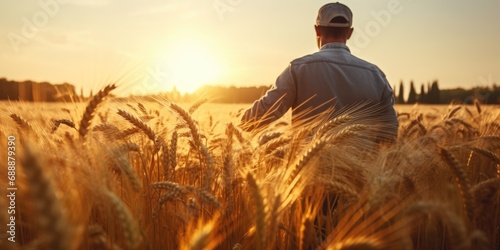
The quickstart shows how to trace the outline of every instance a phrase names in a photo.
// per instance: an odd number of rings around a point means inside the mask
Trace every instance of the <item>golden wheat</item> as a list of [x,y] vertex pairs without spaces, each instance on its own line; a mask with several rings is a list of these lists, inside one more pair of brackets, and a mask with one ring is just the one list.
[[[384,118],[378,116],[377,109],[364,106],[341,112],[336,118],[329,120],[322,116],[310,123],[299,124],[279,121],[262,130],[246,133],[238,127],[237,105],[231,106],[233,110],[216,113],[222,109],[204,99],[188,105],[189,109],[157,99],[120,100],[107,107],[102,103],[114,88],[110,85],[99,92],[87,105],[81,119],[60,117],[61,105],[54,105],[54,111],[30,112],[29,104],[13,105],[6,111],[0,110],[0,117],[15,121],[0,125],[0,150],[7,151],[6,141],[10,135],[18,135],[23,146],[18,148],[21,169],[26,173],[19,175],[20,190],[18,244],[0,243],[0,248],[93,249],[326,249],[500,249],[498,230],[500,223],[499,157],[500,143],[498,120],[500,114],[496,107],[475,105],[476,111],[465,106],[435,107],[416,106],[410,111],[397,107],[400,126],[398,139],[392,144],[376,144]],[[95,112],[99,115],[101,123],[91,127]],[[65,104],[67,114],[72,115],[73,108]],[[0,174],[7,177],[7,170],[1,167]],[[61,123],[70,128],[61,131]],[[31,194],[31,199],[24,199],[25,194]],[[172,113],[163,112],[166,106]]]
[[111,84],[109,85],[108,85],[103,89],[98,92],[89,103],[86,108],[82,118],[80,122],[79,131],[80,136],[81,138],[85,138],[88,132],[89,127],[96,111],[100,103],[103,102],[104,98],[108,96],[112,90],[116,89],[116,85],[112,84]]

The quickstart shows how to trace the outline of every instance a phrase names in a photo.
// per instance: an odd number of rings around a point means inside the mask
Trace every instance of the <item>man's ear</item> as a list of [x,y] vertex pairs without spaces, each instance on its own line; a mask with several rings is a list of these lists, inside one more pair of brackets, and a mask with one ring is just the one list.
[[346,40],[350,39],[353,33],[354,29],[355,28],[350,28],[347,34]]
[[319,37],[321,36],[321,32],[319,26],[316,25],[314,26],[315,30],[316,36]]

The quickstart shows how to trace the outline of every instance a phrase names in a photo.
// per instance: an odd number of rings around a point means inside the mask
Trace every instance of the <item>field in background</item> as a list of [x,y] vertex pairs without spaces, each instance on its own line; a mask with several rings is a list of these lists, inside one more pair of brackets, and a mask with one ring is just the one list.
[[154,103],[120,102],[105,99],[113,87],[107,87],[88,104],[3,103],[0,107],[0,157],[1,199],[0,224],[5,225],[9,222],[7,193],[7,157],[9,136],[15,136],[16,184],[16,244],[3,240],[3,234],[0,249],[327,249],[500,249],[500,111],[497,106],[397,106],[400,123],[399,137],[395,145],[375,146],[372,141],[377,126],[376,119],[355,110],[326,123],[290,128],[287,118],[258,133],[244,133],[238,127],[239,113],[250,105],[230,105],[205,103],[175,104],[162,100]]

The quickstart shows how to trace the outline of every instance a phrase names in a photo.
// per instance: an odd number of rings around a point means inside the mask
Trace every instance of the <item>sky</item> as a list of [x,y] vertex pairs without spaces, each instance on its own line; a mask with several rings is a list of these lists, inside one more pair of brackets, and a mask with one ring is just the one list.
[[[176,0],[1,0],[0,5],[0,76],[13,80],[48,81],[52,83],[68,82],[85,91],[97,90],[110,82],[118,82],[122,93],[143,94],[171,90],[174,86],[182,92],[192,92],[202,84],[216,84],[242,86],[271,85],[292,60],[317,51],[314,26],[318,9],[329,1],[293,0]],[[500,80],[500,0],[375,0],[371,1],[345,0],[341,2],[352,8],[354,32],[353,37],[347,43],[353,54],[379,66],[393,86],[414,81],[418,92],[420,84],[439,79],[440,88],[490,86]]]

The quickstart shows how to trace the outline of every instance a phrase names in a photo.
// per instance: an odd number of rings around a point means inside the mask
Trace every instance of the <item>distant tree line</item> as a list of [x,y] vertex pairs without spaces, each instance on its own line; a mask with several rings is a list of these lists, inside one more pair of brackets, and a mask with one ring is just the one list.
[[[494,84],[490,87],[477,87],[470,89],[457,88],[440,90],[438,80],[431,83],[421,84],[419,93],[417,93],[414,82],[410,82],[410,88],[408,96],[405,99],[405,86],[402,80],[398,88],[394,87],[395,98],[397,104],[413,104],[417,103],[426,104],[444,104],[457,103],[472,104],[476,99],[485,104],[500,104],[500,86]],[[4,78],[0,78],[0,100],[13,100],[49,102],[63,101],[68,102],[86,100],[81,90],[80,96],[76,94],[74,86],[68,83],[53,85],[47,82],[42,82],[24,81],[22,82],[10,81]],[[157,94],[149,96],[150,99],[156,96],[161,96],[173,101],[180,101],[178,102],[197,100],[203,98],[209,98],[211,102],[220,103],[251,103],[263,96],[271,86],[247,87],[203,86],[194,93],[190,94],[181,94],[175,88],[170,92]]]
[[247,87],[238,87],[230,86],[232,87],[216,86],[203,86],[196,91],[191,98],[202,98],[206,96],[210,97],[211,101],[217,103],[251,103],[263,96],[270,87],[271,86]]
[[476,99],[485,104],[500,104],[500,86],[494,84],[490,87],[476,87],[467,90],[462,88],[448,89],[440,90],[438,81],[436,80],[431,83],[426,84],[421,84],[420,91],[419,93],[416,92],[415,85],[413,81],[410,82],[410,89],[407,99],[404,95],[405,84],[401,81],[398,89],[394,88],[395,97],[397,104],[414,104],[418,103],[423,104],[446,104],[455,103],[472,104]]
[[54,85],[47,82],[40,82],[26,81],[20,82],[14,81],[10,81],[5,78],[0,78],[0,100],[13,100],[39,102],[51,102],[64,101],[68,102],[72,101],[76,101],[77,96],[75,92],[75,88],[73,85],[66,83]]

